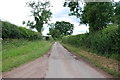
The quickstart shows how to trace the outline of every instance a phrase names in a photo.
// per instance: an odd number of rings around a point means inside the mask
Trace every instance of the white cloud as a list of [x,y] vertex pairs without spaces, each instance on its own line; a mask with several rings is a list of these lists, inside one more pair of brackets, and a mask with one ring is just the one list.
[[[33,18],[30,18],[30,12],[28,8],[29,7],[25,7],[26,3],[27,2],[31,0],[1,0],[0,3],[0,18],[8,21],[19,26],[23,26],[22,23],[22,21],[26,20],[30,20]],[[67,8],[63,7],[64,0],[50,0],[51,4],[53,7],[52,6],[51,10],[53,14],[53,17],[50,22],[55,23],[57,21],[66,21],[71,23],[74,24],[75,27],[74,30],[73,34],[79,34],[87,31],[85,30],[88,30],[88,28],[84,26],[79,26],[79,19],[75,18],[77,17],[72,16],[68,16],[69,12],[70,12],[69,9],[70,8]],[[49,32],[49,30],[48,32],[49,28],[45,26],[44,27],[43,35],[47,35],[45,34]],[[34,0],[36,1],[38,0]]]
[[0,13],[0,17],[3,19],[15,24],[18,25],[22,26],[22,21],[25,20],[29,19],[28,14],[29,14],[29,10],[25,7],[25,5],[28,0],[1,0],[0,3],[0,11],[1,9]]
[[75,26],[74,30],[73,35],[87,33],[85,32],[89,32],[89,27],[85,25],[80,25],[76,23]]

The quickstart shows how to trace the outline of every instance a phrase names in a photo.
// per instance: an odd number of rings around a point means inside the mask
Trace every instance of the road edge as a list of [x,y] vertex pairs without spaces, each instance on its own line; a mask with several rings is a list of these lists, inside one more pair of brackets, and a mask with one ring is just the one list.
[[65,46],[61,43],[60,43],[66,50],[75,56],[76,56],[77,61],[78,60],[81,60],[85,62],[87,64],[93,68],[97,71],[105,75],[106,76],[108,77],[106,78],[117,78],[115,77],[107,72],[108,71],[103,70],[102,68],[97,66],[93,63],[82,57],[76,53],[70,50]]

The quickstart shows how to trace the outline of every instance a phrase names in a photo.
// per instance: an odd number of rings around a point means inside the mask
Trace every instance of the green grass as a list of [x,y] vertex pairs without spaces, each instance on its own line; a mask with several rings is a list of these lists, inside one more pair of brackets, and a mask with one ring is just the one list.
[[120,73],[115,72],[117,71],[110,70],[110,69],[105,67],[101,65],[96,63],[95,65],[100,68],[112,75],[116,77],[120,78]]
[[[4,43],[3,41],[3,45],[2,58],[2,72],[5,72],[10,70],[14,68],[15,67],[17,67],[28,62],[40,57],[46,53],[50,48],[52,46],[49,42],[45,41],[29,41],[21,40],[23,41],[19,40],[15,41],[14,40],[9,42],[9,39],[6,44],[6,42]],[[9,46],[11,45],[12,47]]]
[[19,39],[5,39],[7,40],[3,40],[2,43],[2,50],[8,49],[21,46],[28,44],[30,41],[22,39],[18,40]]
[[[106,58],[105,59],[101,57],[100,58],[105,60],[101,61],[97,61],[101,59],[98,59],[98,57],[96,57],[97,55],[93,58],[89,58],[92,56],[85,55],[88,53],[89,55],[88,51],[87,53],[81,53],[82,48],[81,50],[81,48],[77,48],[71,45],[67,44],[65,44],[61,42],[67,49],[77,54],[86,60],[90,63],[93,64],[107,72],[115,77],[119,77],[120,79],[120,73],[117,72],[108,68],[103,66],[104,65],[99,64],[99,62],[105,63],[103,61],[107,61],[110,59]],[[92,55],[94,55],[93,53]],[[114,63],[113,62],[113,64],[114,64]]]

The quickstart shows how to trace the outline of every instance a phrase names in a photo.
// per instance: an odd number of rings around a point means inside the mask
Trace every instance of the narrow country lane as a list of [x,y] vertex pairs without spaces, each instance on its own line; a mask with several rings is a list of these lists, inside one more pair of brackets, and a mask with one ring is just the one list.
[[76,56],[75,56],[66,50],[59,42],[55,42],[50,52],[49,53],[51,54],[47,54],[43,56],[44,57],[35,60],[29,63],[23,65],[17,68],[16,68],[11,71],[3,73],[3,77],[6,78],[110,78],[113,77],[103,71],[102,73],[102,70],[98,70],[95,68],[90,66],[90,64],[86,63],[84,60],[80,59],[76,59]]
[[83,60],[79,60],[64,48],[59,42],[55,42],[55,44],[53,46],[50,57],[49,58],[49,66],[48,71],[46,77],[47,78],[106,78],[111,77],[111,76],[105,73],[101,73],[101,71],[99,71],[90,66],[90,64],[86,64]]

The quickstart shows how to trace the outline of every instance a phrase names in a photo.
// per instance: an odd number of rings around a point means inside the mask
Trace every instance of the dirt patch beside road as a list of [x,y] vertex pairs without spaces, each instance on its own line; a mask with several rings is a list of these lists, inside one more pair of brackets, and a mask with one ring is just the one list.
[[4,78],[44,78],[48,69],[48,57],[50,56],[50,52],[48,52],[48,53],[44,55],[44,56],[33,61],[29,63],[23,65],[19,67],[14,69],[11,71],[3,73],[2,76]]

